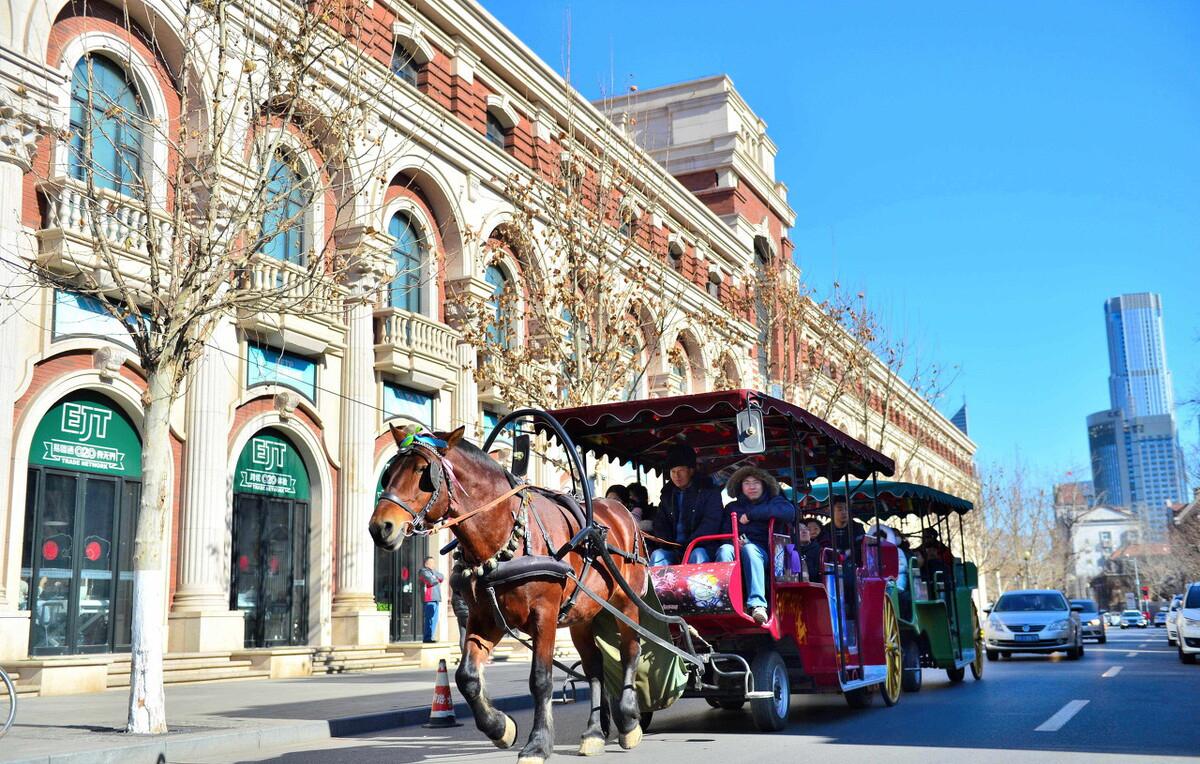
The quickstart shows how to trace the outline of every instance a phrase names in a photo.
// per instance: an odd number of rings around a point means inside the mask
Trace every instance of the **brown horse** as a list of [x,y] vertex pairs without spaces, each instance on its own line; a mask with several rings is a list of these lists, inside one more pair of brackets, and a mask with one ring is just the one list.
[[[458,583],[469,605],[466,651],[456,671],[456,684],[472,710],[477,726],[498,748],[510,748],[518,735],[514,719],[494,708],[484,687],[483,666],[509,626],[532,638],[533,656],[529,685],[535,704],[533,726],[517,764],[539,764],[552,754],[554,738],[551,714],[553,655],[557,626],[568,626],[591,688],[592,708],[579,748],[580,755],[596,755],[604,751],[609,716],[615,721],[621,747],[634,748],[642,738],[634,680],[640,649],[638,634],[617,619],[624,674],[619,698],[604,698],[602,657],[594,641],[592,621],[603,608],[590,596],[581,591],[564,614],[559,613],[576,587],[574,580],[535,575],[495,586],[495,604],[482,583],[494,568],[509,565],[523,557],[551,555],[580,531],[579,522],[557,503],[535,489],[516,489],[505,470],[479,449],[464,440],[462,427],[450,433],[416,434],[391,430],[401,450],[385,478],[385,487],[368,526],[377,547],[396,551],[407,537],[451,524],[461,552],[450,581]],[[646,591],[645,547],[631,514],[617,502],[597,499],[593,504],[595,521],[608,528],[608,544],[636,559],[614,554],[609,557],[635,593]],[[603,561],[586,570],[581,555],[571,552],[562,559],[590,591],[637,623],[639,610],[617,584]]]

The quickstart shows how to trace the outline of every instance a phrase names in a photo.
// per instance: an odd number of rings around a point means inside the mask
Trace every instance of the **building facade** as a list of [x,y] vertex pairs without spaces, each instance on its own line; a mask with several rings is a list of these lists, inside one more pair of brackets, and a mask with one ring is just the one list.
[[[389,42],[369,57],[383,88],[361,119],[381,128],[380,155],[389,157],[377,188],[344,206],[354,214],[306,214],[301,234],[255,262],[263,278],[276,278],[290,246],[304,250],[350,242],[420,278],[369,303],[339,285],[345,308],[327,316],[248,310],[222,319],[171,417],[169,554],[165,556],[168,653],[213,656],[278,675],[335,666],[339,652],[373,650],[379,667],[395,645],[420,641],[422,601],[416,571],[447,539],[408,544],[394,556],[376,552],[365,530],[383,473],[396,451],[388,426],[409,422],[444,431],[462,425],[476,438],[509,409],[474,377],[479,355],[454,325],[458,300],[520,283],[521,265],[484,254],[504,247],[504,225],[514,214],[502,178],[557,172],[564,126],[573,118],[587,131],[620,130],[475,2],[447,0],[417,5],[375,0],[361,29]],[[0,653],[46,693],[113,687],[129,644],[133,524],[140,493],[146,377],[122,327],[81,294],[32,282],[23,263],[86,259],[101,243],[125,254],[117,267],[138,267],[120,226],[96,229],[79,214],[80,183],[61,159],[77,130],[71,89],[81,65],[105,73],[113,93],[151,121],[181,119],[170,76],[185,38],[180,5],[164,0],[125,6],[17,0],[0,26],[0,311]],[[758,257],[790,257],[793,214],[773,171],[774,144],[726,77],[699,81],[714,110],[741,123],[700,126],[710,145],[681,166],[662,158],[648,165],[660,192],[645,217],[633,267],[657,269],[682,295],[683,310],[661,346],[682,348],[687,360],[682,373],[665,353],[650,359],[648,395],[693,390],[724,384],[763,388],[771,383],[755,364],[759,330],[747,319],[720,336],[692,317],[710,309],[737,312],[735,292],[748,288]],[[910,453],[902,477],[970,496],[975,445],[916,393],[902,391],[904,422],[890,430],[884,451]],[[318,195],[333,194],[320,136],[296,132],[287,137]],[[174,150],[132,135],[111,156],[126,162]],[[132,220],[145,205],[116,186],[105,196],[114,220]],[[849,398],[839,404],[838,422],[851,433],[862,418]],[[543,464],[532,477],[546,485],[558,480]],[[715,164],[721,166],[703,189],[697,173]],[[624,141],[625,162],[642,156],[633,141]],[[689,98],[663,91],[663,104]],[[436,636],[453,633],[443,617]],[[149,202],[170,208],[170,195]]]
[[1130,507],[1146,518],[1148,534],[1160,539],[1171,519],[1169,505],[1183,500],[1186,495],[1186,472],[1176,424],[1171,376],[1167,367],[1161,301],[1155,293],[1140,293],[1111,298],[1104,303],[1110,365],[1110,409],[1090,415],[1087,421],[1095,493],[1100,503]]

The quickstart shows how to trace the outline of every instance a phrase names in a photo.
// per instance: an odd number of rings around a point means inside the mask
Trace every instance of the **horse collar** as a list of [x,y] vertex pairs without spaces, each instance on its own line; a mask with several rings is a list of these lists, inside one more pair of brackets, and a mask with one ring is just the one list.
[[514,524],[508,540],[500,549],[488,558],[476,565],[470,565],[466,563],[461,546],[454,551],[452,557],[455,569],[466,579],[479,578],[493,571],[504,562],[512,559],[520,547],[522,539],[527,539],[528,528],[529,496],[527,492],[520,492],[521,499],[518,511],[514,515]]

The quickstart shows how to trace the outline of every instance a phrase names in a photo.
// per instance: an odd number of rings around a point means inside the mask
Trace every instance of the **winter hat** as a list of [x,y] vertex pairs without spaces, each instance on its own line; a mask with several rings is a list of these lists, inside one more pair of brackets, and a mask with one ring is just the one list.
[[677,443],[670,446],[667,452],[666,467],[668,471],[674,467],[683,466],[695,469],[697,465],[696,453],[690,446],[685,443]]
[[741,494],[741,484],[746,477],[755,477],[764,484],[764,494],[770,496],[777,496],[781,491],[777,480],[767,472],[757,467],[751,466],[745,466],[735,471],[726,484],[726,491],[731,498],[738,498]]

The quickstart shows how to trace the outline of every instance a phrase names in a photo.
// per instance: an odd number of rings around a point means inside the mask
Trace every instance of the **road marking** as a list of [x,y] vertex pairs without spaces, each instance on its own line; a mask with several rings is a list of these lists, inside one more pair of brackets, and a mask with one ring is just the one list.
[[1110,678],[1114,677],[1121,672],[1124,666],[1117,665],[1112,667],[1102,674],[1102,678]]
[[1080,700],[1076,699],[1069,702],[1062,708],[1042,724],[1035,729],[1035,731],[1044,732],[1054,732],[1059,730],[1068,722],[1084,707],[1091,701],[1087,700]]
[[1148,643],[1142,643],[1138,645],[1138,647],[1139,649],[1148,647]]
[[1136,657],[1137,653],[1135,652],[1128,652],[1127,654],[1126,652],[1126,657]]

